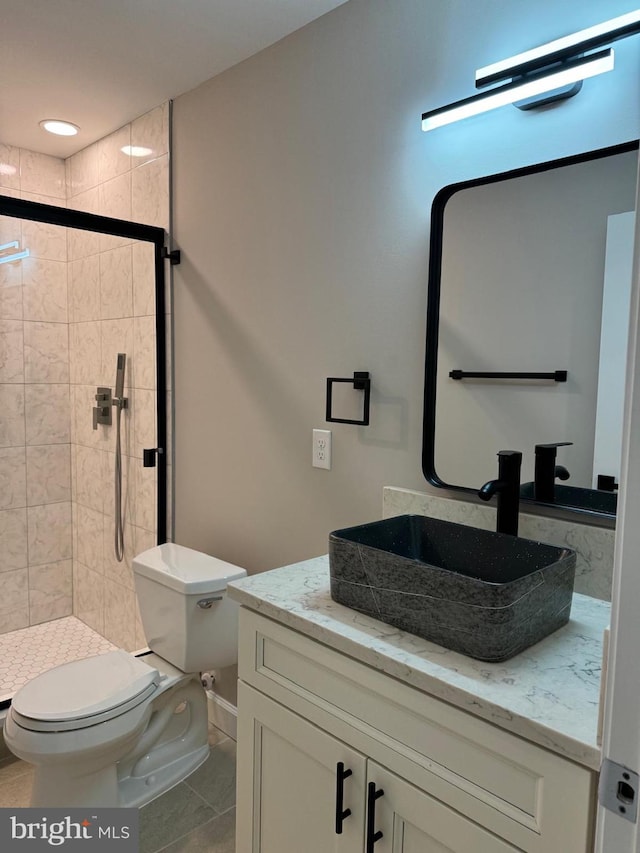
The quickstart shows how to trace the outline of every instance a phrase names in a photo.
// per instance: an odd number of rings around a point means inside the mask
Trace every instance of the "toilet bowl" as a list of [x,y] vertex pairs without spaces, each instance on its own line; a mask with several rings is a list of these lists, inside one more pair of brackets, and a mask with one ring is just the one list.
[[138,658],[122,649],[57,666],[26,683],[15,695],[5,721],[5,741],[11,751],[35,767],[31,806],[140,806],[160,795],[203,764],[209,754],[206,694],[200,680],[200,671],[228,666],[237,659],[237,605],[225,595],[227,582],[245,575],[245,569],[168,542],[134,558],[133,566],[144,630],[152,653]]

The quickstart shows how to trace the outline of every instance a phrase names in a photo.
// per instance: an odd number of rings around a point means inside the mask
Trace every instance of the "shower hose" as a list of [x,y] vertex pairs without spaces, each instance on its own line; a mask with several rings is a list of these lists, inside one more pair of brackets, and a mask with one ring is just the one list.
[[118,399],[116,405],[116,444],[115,451],[114,504],[115,508],[114,545],[115,555],[118,562],[122,562],[124,555],[124,511],[122,499],[122,465],[121,442],[121,418],[123,406],[121,399]]

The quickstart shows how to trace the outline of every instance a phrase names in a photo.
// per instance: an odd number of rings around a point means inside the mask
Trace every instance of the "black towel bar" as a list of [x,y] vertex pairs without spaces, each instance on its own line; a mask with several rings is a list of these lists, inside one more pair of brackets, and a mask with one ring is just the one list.
[[455,380],[470,379],[496,379],[517,380],[521,379],[526,380],[549,380],[557,382],[566,382],[568,374],[566,370],[557,370],[553,372],[471,372],[455,369],[449,372],[449,377]]

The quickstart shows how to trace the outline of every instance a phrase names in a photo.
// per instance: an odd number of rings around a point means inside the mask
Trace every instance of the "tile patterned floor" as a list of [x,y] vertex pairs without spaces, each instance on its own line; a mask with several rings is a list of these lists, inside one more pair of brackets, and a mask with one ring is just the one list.
[[35,676],[57,665],[112,650],[116,647],[75,617],[71,616],[0,635],[0,701],[12,698],[21,686]]
[[[236,743],[211,726],[210,733],[211,754],[207,761],[184,781],[140,810],[140,853],[235,853],[235,781]],[[29,765],[11,756],[0,760],[0,808],[15,808],[29,805],[33,771]]]
[[[207,761],[184,781],[140,810],[140,853],[235,853],[235,781],[236,743],[216,728],[210,727],[211,754]],[[0,700],[10,699],[25,682],[55,665],[113,650],[114,646],[75,617],[66,617],[58,620],[0,635]],[[9,754],[0,735],[0,808],[27,807],[30,802],[33,773],[31,766]]]

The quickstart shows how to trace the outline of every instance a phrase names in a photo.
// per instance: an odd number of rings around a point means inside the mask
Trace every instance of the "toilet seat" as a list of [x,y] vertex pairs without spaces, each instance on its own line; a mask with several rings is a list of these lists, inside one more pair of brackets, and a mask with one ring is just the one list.
[[59,665],[34,678],[16,693],[11,706],[11,712],[17,724],[32,731],[65,731],[81,729],[115,718],[136,707],[155,693],[163,678],[157,670],[122,649]]

